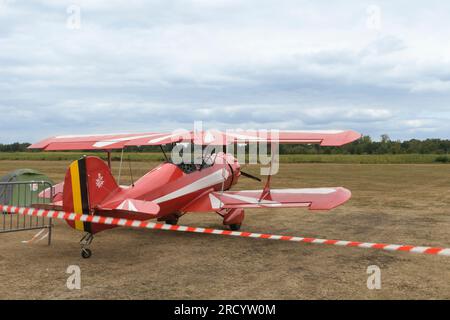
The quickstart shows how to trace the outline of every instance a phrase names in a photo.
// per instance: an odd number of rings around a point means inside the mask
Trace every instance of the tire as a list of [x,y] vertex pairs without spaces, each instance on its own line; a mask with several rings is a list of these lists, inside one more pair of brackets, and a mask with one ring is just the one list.
[[165,223],[166,224],[173,225],[177,225],[178,223],[178,219],[168,219],[170,220],[166,220]]
[[81,251],[81,255],[83,259],[89,259],[92,255],[92,251],[89,249],[82,249]]
[[241,227],[241,224],[230,224],[229,227],[231,231],[239,231]]

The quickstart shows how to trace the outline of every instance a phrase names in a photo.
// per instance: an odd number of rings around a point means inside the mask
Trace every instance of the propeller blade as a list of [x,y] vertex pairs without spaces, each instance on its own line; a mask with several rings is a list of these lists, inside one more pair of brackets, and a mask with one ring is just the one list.
[[263,181],[258,177],[254,176],[248,173],[241,171],[241,175],[242,175],[248,178],[256,180],[260,182]]

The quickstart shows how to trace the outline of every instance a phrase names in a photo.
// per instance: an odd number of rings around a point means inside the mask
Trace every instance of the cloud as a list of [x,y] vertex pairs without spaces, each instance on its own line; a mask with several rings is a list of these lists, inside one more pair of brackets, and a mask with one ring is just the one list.
[[435,80],[431,80],[427,82],[421,82],[415,83],[411,89],[412,92],[450,92],[450,81]]
[[[171,130],[175,127],[191,127],[194,120],[204,120],[207,126],[302,129],[352,128],[376,136],[388,132],[392,138],[449,137],[450,65],[450,26],[445,14],[450,8],[450,4],[434,2],[423,8],[404,1],[380,4],[381,27],[375,31],[366,27],[367,6],[357,1],[351,1],[345,4],[324,4],[290,0],[277,3],[268,0],[228,1],[105,1],[76,1],[81,10],[81,29],[69,30],[66,25],[70,1],[44,1],[0,0],[0,113],[10,121],[0,129],[0,141],[34,141],[47,135],[91,132]],[[414,119],[437,119],[419,128],[410,125]]]
[[375,40],[371,43],[362,51],[362,55],[370,55],[381,56],[389,54],[395,53],[402,50],[407,48],[403,41],[399,38],[395,36],[389,35],[385,35]]

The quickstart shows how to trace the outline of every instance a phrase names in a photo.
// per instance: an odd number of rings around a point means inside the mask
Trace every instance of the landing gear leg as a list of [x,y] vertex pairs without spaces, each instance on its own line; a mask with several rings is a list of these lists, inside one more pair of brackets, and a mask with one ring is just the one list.
[[230,230],[235,231],[241,230],[240,229],[243,221],[245,217],[244,210],[242,209],[230,209],[232,210],[227,210],[216,212],[224,218],[223,223],[224,225],[228,226]]
[[91,257],[92,253],[92,251],[88,248],[92,242],[94,237],[93,234],[89,233],[86,233],[80,241],[81,250],[81,254],[82,258],[87,259]]

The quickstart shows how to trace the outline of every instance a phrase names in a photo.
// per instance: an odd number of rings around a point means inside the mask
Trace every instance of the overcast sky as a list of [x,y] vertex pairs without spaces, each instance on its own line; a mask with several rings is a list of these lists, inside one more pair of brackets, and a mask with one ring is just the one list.
[[0,142],[26,141],[33,142],[51,135],[67,134],[154,131],[170,131],[177,128],[192,129],[194,121],[202,120],[208,128],[298,129],[352,129],[377,137],[385,132],[395,139],[426,138],[450,138],[450,1],[337,1],[197,0],[125,1],[103,0],[54,1],[0,0],[0,113],[1,117]]

